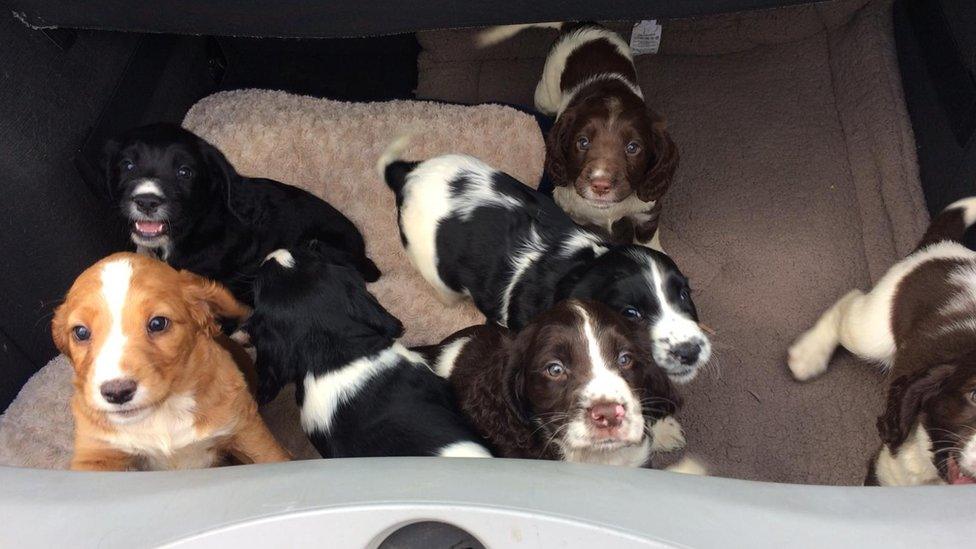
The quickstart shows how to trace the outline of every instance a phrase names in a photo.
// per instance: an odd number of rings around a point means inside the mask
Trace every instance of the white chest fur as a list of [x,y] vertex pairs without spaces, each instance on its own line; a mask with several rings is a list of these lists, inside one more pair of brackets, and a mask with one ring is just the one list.
[[605,208],[598,207],[580,196],[570,185],[563,187],[556,187],[553,191],[553,197],[556,203],[572,218],[578,223],[594,225],[610,231],[615,222],[623,218],[631,218],[636,222],[641,223],[647,220],[646,212],[655,206],[656,202],[652,201],[648,202],[641,201],[636,194],[632,194],[620,202],[612,204]]
[[141,457],[143,469],[158,470],[203,468],[212,466],[219,457],[215,447],[217,442],[228,435],[233,429],[233,425],[227,425],[215,430],[202,431],[196,427],[196,401],[191,394],[179,394],[172,396],[145,417],[117,424],[115,432],[104,440],[124,452]]
[[911,437],[900,447],[894,456],[886,446],[883,447],[877,459],[875,466],[876,475],[880,485],[885,486],[906,486],[930,484],[945,484],[933,462],[932,442],[925,429],[918,425]]

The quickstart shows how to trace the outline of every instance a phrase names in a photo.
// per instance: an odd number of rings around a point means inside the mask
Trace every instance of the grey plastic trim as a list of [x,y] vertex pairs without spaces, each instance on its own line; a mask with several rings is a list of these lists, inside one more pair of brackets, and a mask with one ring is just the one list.
[[321,460],[179,472],[141,473],[88,473],[0,468],[0,547],[153,547],[169,544],[178,547],[246,547],[289,546],[356,547],[373,546],[396,527],[418,520],[439,520],[463,527],[490,547],[886,547],[969,547],[976,538],[976,486],[883,488],[800,486],[682,475],[660,471],[497,459],[391,458],[387,459]]

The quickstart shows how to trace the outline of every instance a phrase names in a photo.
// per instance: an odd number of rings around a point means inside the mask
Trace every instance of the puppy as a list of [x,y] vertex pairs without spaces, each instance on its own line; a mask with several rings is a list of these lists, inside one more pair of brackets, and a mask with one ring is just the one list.
[[537,110],[557,118],[546,139],[546,170],[555,185],[553,196],[557,204],[581,225],[597,228],[619,243],[641,243],[661,250],[657,232],[661,207],[660,200],[670,185],[679,162],[679,152],[666,129],[665,119],[648,107],[638,83],[630,47],[619,35],[599,25],[587,23],[566,27],[552,46],[535,92]]
[[104,152],[106,177],[111,191],[130,227],[131,238],[140,251],[151,253],[179,269],[187,269],[225,284],[242,301],[251,303],[250,288],[254,273],[266,255],[276,249],[315,239],[332,246],[334,254],[346,256],[368,281],[375,281],[381,273],[366,255],[363,238],[352,222],[327,203],[304,190],[268,179],[244,177],[238,174],[220,151],[192,133],[172,124],[155,124],[134,129],[107,143]]
[[454,334],[437,347],[425,350],[439,375],[449,378],[461,408],[498,457],[542,459],[639,467],[648,464],[652,450],[669,449],[683,445],[681,430],[676,421],[657,422],[675,412],[681,402],[664,372],[649,359],[651,343],[646,334],[599,302],[584,300],[565,300],[538,316],[517,335],[497,325],[476,326]]
[[956,202],[935,218],[915,252],[893,266],[868,293],[855,289],[836,302],[809,331],[800,336],[789,350],[788,365],[796,379],[803,381],[823,373],[836,346],[841,345],[865,360],[878,361],[891,376],[886,407],[877,424],[883,446],[873,462],[866,483],[886,485],[955,484],[976,482],[976,292],[976,254],[970,249],[976,238],[972,226],[976,221],[976,197]]
[[575,224],[549,198],[470,156],[446,155],[416,163],[397,160],[406,140],[396,141],[378,162],[378,169],[396,196],[401,239],[412,262],[446,304],[469,295],[488,320],[518,331],[537,315],[566,298],[593,299],[604,303],[647,330],[653,343],[653,359],[677,383],[689,382],[710,357],[710,342],[699,326],[688,282],[668,256],[640,245],[614,246]]
[[308,247],[274,251],[258,272],[255,291],[256,310],[245,326],[258,352],[257,362],[262,380],[262,396],[273,397],[285,383],[295,382],[303,429],[323,457],[414,456],[491,457],[458,410],[447,382],[434,374],[423,358],[395,341],[403,332],[401,323],[387,312],[366,289],[362,276],[348,265],[335,263],[313,243]]
[[186,271],[179,272],[155,259],[131,253],[117,253],[98,262],[79,275],[53,318],[52,335],[57,347],[69,357],[75,372],[71,406],[75,421],[75,449],[70,468],[77,470],[178,469],[210,467],[229,454],[244,463],[287,461],[289,457],[264,425],[242,374],[229,353],[213,337],[218,333],[214,315],[243,319],[250,312],[222,287]]

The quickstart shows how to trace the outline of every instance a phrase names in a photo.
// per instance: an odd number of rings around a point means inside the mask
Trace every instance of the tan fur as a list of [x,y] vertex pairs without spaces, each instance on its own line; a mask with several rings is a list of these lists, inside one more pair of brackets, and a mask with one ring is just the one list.
[[[70,468],[80,470],[168,469],[212,466],[230,453],[243,462],[286,461],[289,457],[264,425],[243,375],[229,352],[214,338],[219,332],[214,317],[241,319],[250,313],[247,307],[237,302],[224,287],[187,272],[179,272],[157,260],[131,253],[118,253],[103,259],[82,273],[69,291],[65,303],[57,309],[51,331],[57,346],[70,358],[75,372],[71,408],[75,421],[75,451]],[[92,401],[91,372],[112,320],[102,292],[101,272],[106,263],[127,260],[133,269],[123,308],[122,331],[126,338],[120,369],[148,392],[144,409],[133,413],[131,420],[107,411]],[[168,328],[157,334],[148,334],[145,325],[155,315],[171,319]],[[89,327],[93,336],[83,343],[71,335],[71,328],[80,324]]]

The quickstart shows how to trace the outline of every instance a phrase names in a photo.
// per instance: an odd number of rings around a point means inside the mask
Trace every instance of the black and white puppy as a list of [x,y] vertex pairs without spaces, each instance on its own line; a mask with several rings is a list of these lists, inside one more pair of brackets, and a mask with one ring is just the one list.
[[378,162],[377,169],[396,195],[401,239],[413,264],[447,304],[470,295],[479,310],[491,321],[518,331],[538,314],[567,298],[591,299],[605,303],[624,316],[647,327],[653,343],[653,358],[677,384],[690,381],[710,357],[711,344],[699,325],[687,280],[668,256],[640,245],[612,245],[574,223],[551,199],[471,156],[445,155],[415,163],[398,159],[407,141],[402,138],[394,142]]
[[141,252],[151,253],[179,269],[186,269],[223,283],[241,300],[251,303],[250,283],[261,262],[271,251],[314,239],[332,247],[335,254],[345,255],[368,281],[375,281],[381,273],[366,255],[363,238],[352,222],[330,205],[304,190],[268,179],[242,177],[219,150],[194,134],[174,124],[154,124],[133,129],[108,142],[104,150],[105,173],[110,192],[130,226],[131,238]]
[[423,357],[396,342],[403,330],[401,323],[387,312],[368,291],[360,274],[349,266],[335,262],[313,242],[309,246],[274,251],[259,269],[255,283],[255,312],[244,326],[256,348],[260,382],[259,399],[266,401],[275,396],[284,384],[295,382],[303,429],[323,457],[428,456],[457,457],[491,457],[458,409],[448,383],[434,373]]

